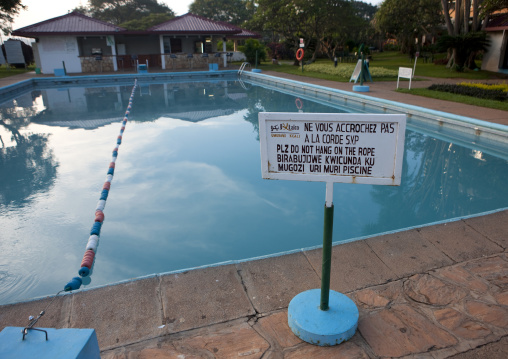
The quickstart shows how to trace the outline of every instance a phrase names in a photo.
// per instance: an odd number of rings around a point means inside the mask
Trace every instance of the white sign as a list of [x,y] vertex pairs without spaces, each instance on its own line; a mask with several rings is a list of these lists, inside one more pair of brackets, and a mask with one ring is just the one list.
[[300,48],[304,48],[305,47],[304,40],[303,38],[300,38],[300,42],[299,46]]
[[350,82],[354,80],[354,83],[356,83],[360,74],[361,70],[362,62],[361,58],[360,60],[358,60],[352,75],[349,81]]
[[405,114],[320,114],[298,113],[259,113],[259,133],[260,139],[262,178],[270,179],[372,184],[385,185],[400,185],[406,122]]
[[412,74],[413,73],[411,68],[403,67],[399,67],[398,77],[397,84],[397,90],[399,86],[399,79],[401,78],[405,78],[409,79],[409,89],[411,88],[411,84]]

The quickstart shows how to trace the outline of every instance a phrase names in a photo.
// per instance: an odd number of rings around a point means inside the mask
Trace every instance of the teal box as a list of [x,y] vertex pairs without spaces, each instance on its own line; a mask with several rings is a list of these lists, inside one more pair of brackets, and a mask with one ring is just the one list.
[[46,340],[46,334],[38,330],[29,330],[24,339],[22,332],[24,328],[18,327],[5,327],[0,334],[0,358],[5,359],[16,359],[33,358],[44,359],[73,358],[80,359],[100,359],[100,352],[96,334],[94,329],[84,329],[66,328],[62,329],[46,328],[38,328],[46,331],[48,336],[48,340]]

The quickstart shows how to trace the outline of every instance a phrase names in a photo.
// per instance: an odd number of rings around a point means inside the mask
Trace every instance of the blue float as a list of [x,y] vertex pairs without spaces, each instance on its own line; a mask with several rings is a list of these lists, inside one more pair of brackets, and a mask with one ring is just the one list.
[[358,324],[359,312],[354,302],[345,295],[334,291],[330,290],[329,295],[329,309],[325,311],[320,309],[320,305],[321,289],[313,289],[299,294],[292,299],[288,308],[288,325],[296,336],[308,343],[321,346],[331,346],[336,345],[348,340],[355,334]]
[[110,175],[108,174],[113,175],[114,173],[114,168],[109,168],[107,174]]
[[100,234],[102,223],[103,222],[94,222],[94,223],[90,232],[90,235],[95,235],[99,236]]
[[74,277],[65,285],[64,290],[66,291],[70,291],[79,289],[82,283],[82,281],[80,277]]
[[107,200],[107,199],[109,192],[107,189],[103,189],[105,190],[102,190],[100,198],[100,200]]
[[79,271],[78,270],[78,274],[82,277],[88,277],[90,273],[90,269],[87,267],[81,267]]

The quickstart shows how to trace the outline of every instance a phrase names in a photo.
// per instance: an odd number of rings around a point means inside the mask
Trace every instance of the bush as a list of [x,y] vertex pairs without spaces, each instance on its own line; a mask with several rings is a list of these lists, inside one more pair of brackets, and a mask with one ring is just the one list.
[[261,44],[258,40],[254,39],[247,39],[244,46],[239,46],[239,50],[244,53],[248,62],[255,65],[256,59],[256,52],[257,54],[257,60],[259,64],[262,61],[266,61],[266,57],[267,55],[265,46]]
[[[356,64],[340,64],[336,67],[332,64],[325,64],[320,62],[320,63],[311,64],[305,66],[305,70],[310,71],[332,75],[345,78],[350,78],[355,68]],[[371,74],[372,78],[381,77],[392,77],[397,78],[398,73],[396,70],[392,70],[381,67],[372,67],[368,69]]]
[[430,90],[445,92],[461,95],[469,96],[478,98],[494,100],[499,101],[507,101],[507,94],[501,89],[489,89],[473,86],[468,86],[457,84],[434,84],[427,88]]
[[486,84],[480,83],[466,82],[462,82],[457,84],[457,85],[461,86],[465,86],[483,89],[490,90],[501,90],[504,92],[508,93],[508,84],[503,82],[502,84]]
[[390,44],[388,43],[383,45],[383,51],[400,51],[400,46],[396,44]]

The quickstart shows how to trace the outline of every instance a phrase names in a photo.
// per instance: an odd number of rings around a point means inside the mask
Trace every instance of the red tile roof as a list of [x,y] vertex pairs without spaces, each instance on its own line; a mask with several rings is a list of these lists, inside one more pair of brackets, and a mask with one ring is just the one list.
[[223,35],[236,34],[240,33],[242,30],[232,25],[226,23],[214,21],[191,13],[186,14],[150,28],[147,31],[152,32],[168,34],[219,34]]
[[238,38],[261,37],[258,34],[242,29],[230,24],[215,21],[196,15],[189,13],[152,27],[146,31],[129,31],[124,28],[102,21],[87,16],[77,12],[73,12],[68,14],[54,18],[28,26],[13,31],[12,35],[26,37],[35,37],[53,35],[99,35],[122,34],[151,34],[184,35],[188,34],[199,35],[221,35],[230,38]]
[[110,34],[118,33],[120,31],[124,31],[127,29],[89,17],[77,12],[73,12],[68,14],[31,25],[13,31],[12,35],[17,36],[31,37],[43,35],[54,35],[73,34],[77,35]]
[[252,31],[247,30],[243,29],[239,29],[241,30],[241,33],[236,34],[228,36],[226,37],[229,38],[243,39],[246,38],[260,38],[261,36],[261,35]]

